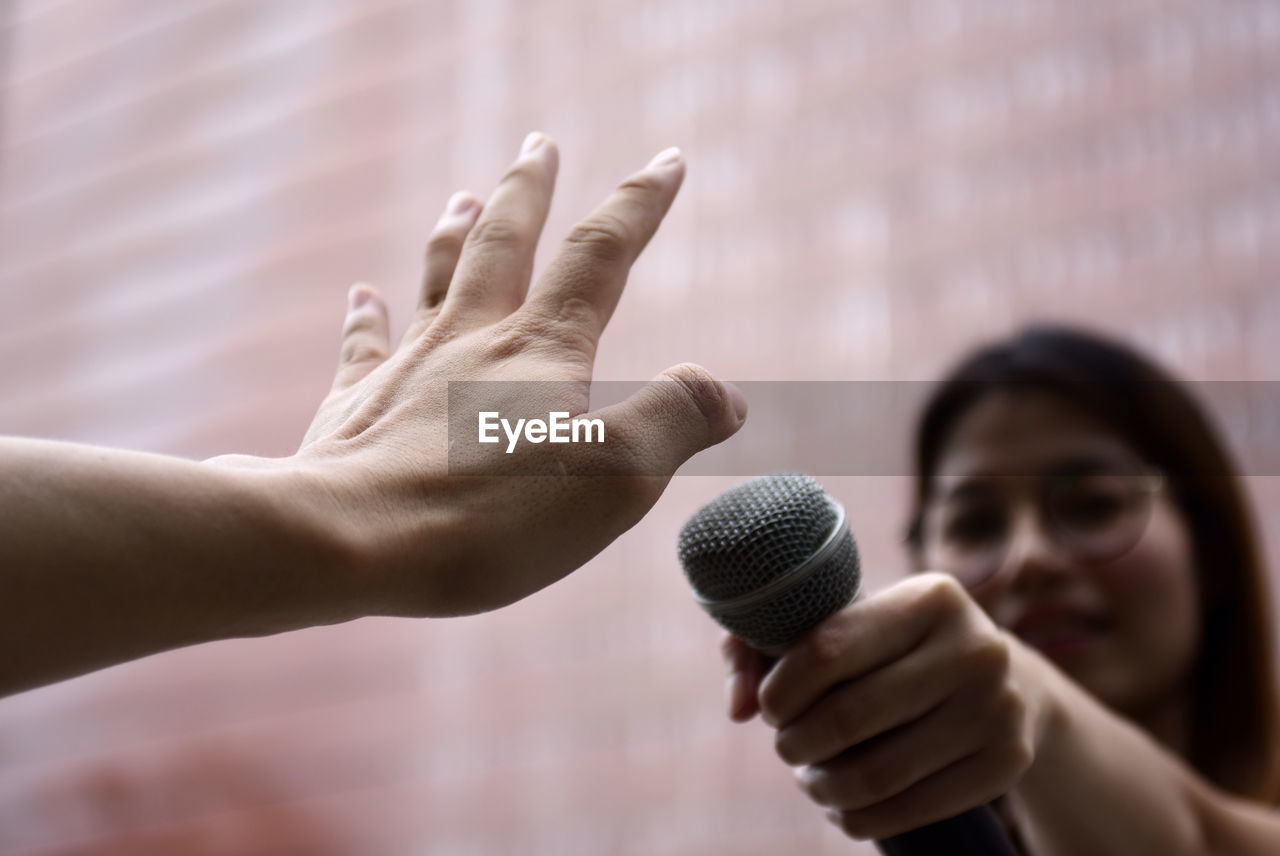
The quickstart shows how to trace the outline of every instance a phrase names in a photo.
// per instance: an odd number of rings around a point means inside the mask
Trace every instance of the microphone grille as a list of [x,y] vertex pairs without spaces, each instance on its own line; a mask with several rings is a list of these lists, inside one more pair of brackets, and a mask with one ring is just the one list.
[[746,610],[719,610],[716,603],[730,601],[756,592],[805,563],[826,543],[842,513],[816,480],[803,474],[779,474],[756,478],[724,492],[699,510],[680,531],[678,556],[688,580],[708,611],[725,627],[762,651],[777,650],[850,601],[859,582],[858,555],[852,535],[846,527],[828,560],[803,582],[790,586]]

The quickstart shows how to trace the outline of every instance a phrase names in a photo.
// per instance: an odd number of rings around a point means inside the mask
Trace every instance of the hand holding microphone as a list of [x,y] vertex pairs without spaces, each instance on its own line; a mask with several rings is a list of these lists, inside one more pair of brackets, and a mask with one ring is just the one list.
[[[840,507],[809,476],[783,475],[754,479],[719,496],[691,518],[680,536],[680,558],[701,605],[734,635],[725,646],[733,670],[731,715],[746,720],[758,711],[775,730],[778,755],[795,769],[803,787],[850,836],[876,839],[885,854],[1013,854],[1013,850],[990,809],[978,808],[1010,790],[1030,764],[1046,724],[1042,694],[1019,663],[1027,653],[1018,642],[1001,632],[952,577],[924,573],[855,603],[860,578],[856,548]],[[770,671],[770,656],[781,656]]]

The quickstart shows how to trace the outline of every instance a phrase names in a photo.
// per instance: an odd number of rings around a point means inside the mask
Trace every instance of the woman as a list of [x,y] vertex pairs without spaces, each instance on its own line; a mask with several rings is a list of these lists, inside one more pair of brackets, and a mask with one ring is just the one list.
[[1280,852],[1280,819],[1269,810],[1280,797],[1280,722],[1276,706],[1264,571],[1249,516],[1226,454],[1200,410],[1179,385],[1131,350],[1090,335],[1058,328],[1036,328],[970,356],[934,393],[920,421],[916,447],[917,477],[908,543],[919,575],[852,605],[819,626],[767,672],[765,660],[731,637],[724,647],[732,669],[730,715],[744,721],[759,712],[777,731],[777,751],[796,770],[803,787],[848,834],[862,838],[885,838],[996,799],[1025,852],[1036,854],[1272,854]]

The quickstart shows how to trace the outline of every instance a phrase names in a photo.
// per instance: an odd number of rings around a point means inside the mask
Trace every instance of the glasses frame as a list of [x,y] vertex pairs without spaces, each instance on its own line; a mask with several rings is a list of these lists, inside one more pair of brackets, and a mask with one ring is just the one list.
[[[1101,565],[1119,558],[1126,554],[1140,543],[1150,525],[1151,511],[1155,505],[1157,495],[1166,487],[1168,480],[1164,473],[1154,468],[1145,468],[1131,475],[1138,480],[1138,492],[1145,496],[1145,517],[1135,539],[1121,549],[1103,556],[1087,556],[1073,543],[1061,524],[1055,524],[1054,517],[1048,510],[1051,505],[1048,498],[1053,489],[1045,484],[1063,476],[1049,476],[1040,478],[1041,484],[1035,492],[1034,509],[1037,524],[1055,547],[1071,557],[1073,561],[1085,565]],[[999,554],[982,575],[958,573],[945,567],[932,567],[956,578],[966,590],[977,592],[1002,575],[1022,537],[1021,526],[1015,526],[1014,532],[1001,543]],[[927,553],[930,539],[929,512],[927,507],[922,519],[923,549]]]

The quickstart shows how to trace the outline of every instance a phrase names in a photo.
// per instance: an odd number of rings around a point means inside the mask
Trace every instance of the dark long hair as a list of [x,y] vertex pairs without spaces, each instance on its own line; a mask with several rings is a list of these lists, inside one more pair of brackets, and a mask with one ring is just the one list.
[[1151,466],[1165,473],[1172,499],[1189,531],[1200,592],[1200,645],[1191,675],[1190,724],[1186,758],[1203,776],[1229,792],[1271,803],[1280,801],[1280,713],[1277,709],[1267,579],[1254,525],[1228,453],[1188,389],[1132,349],[1090,333],[1054,326],[1035,326],[1005,341],[980,349],[961,362],[933,392],[918,423],[915,447],[916,479],[908,541],[919,561],[923,546],[922,516],[929,501],[938,465],[952,431],[969,408],[992,390],[1051,392],[1106,426]]

